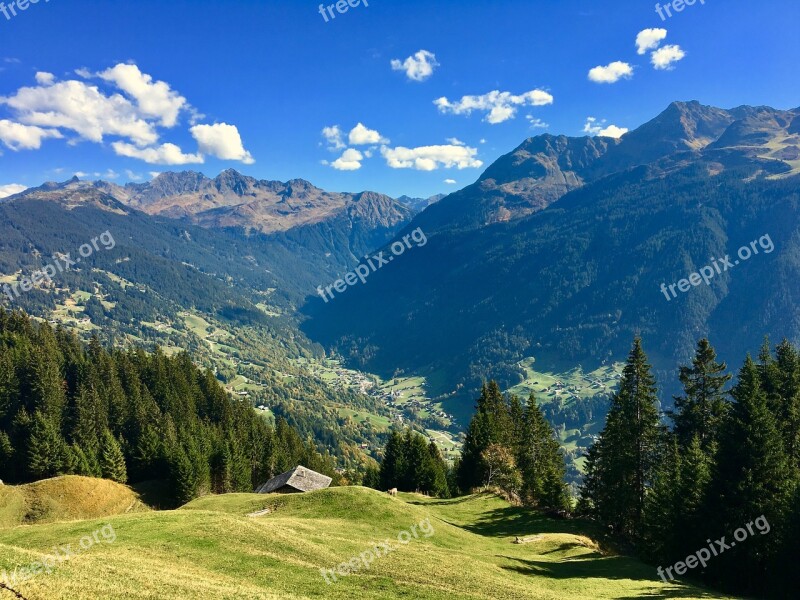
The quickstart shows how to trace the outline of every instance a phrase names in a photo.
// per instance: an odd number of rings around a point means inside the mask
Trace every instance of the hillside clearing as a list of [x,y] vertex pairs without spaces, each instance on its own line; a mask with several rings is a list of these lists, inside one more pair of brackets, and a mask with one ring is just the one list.
[[[198,499],[179,510],[122,515],[101,520],[20,527],[0,531],[0,572],[31,564],[56,546],[75,542],[107,522],[114,526],[116,542],[100,544],[58,567],[51,575],[40,575],[19,587],[28,599],[107,598],[132,599],[245,598],[259,599],[358,598],[370,599],[407,598],[439,600],[454,598],[531,599],[724,598],[687,585],[666,585],[656,578],[655,569],[630,558],[604,555],[576,522],[553,521],[509,505],[491,494],[436,501],[407,493],[398,498],[364,488],[332,488],[300,496],[235,494]],[[327,584],[320,569],[332,569],[384,541],[388,539],[395,550],[373,561],[370,567]],[[399,532],[410,531],[429,518],[431,536],[420,535],[405,546],[398,542]],[[512,543],[516,535],[533,540],[521,545]],[[259,517],[246,516],[267,509],[271,511]]]

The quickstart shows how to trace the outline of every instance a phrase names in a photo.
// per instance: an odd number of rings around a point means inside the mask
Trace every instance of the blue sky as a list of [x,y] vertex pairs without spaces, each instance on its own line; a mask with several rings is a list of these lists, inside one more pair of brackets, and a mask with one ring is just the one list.
[[[693,100],[724,107],[755,103],[785,108],[800,107],[800,4],[795,0],[700,0],[663,21],[650,1],[508,0],[497,2],[466,0],[369,0],[325,22],[317,1],[125,1],[41,0],[8,19],[0,15],[0,190],[67,179],[77,172],[121,182],[148,180],[154,172],[192,169],[212,176],[229,167],[262,179],[304,178],[325,189],[340,191],[373,190],[394,195],[426,196],[459,188],[476,180],[485,167],[530,136],[546,132],[578,136],[587,131],[617,135],[654,117],[673,100]],[[637,53],[636,36],[645,29],[666,29],[642,36],[643,54]]]

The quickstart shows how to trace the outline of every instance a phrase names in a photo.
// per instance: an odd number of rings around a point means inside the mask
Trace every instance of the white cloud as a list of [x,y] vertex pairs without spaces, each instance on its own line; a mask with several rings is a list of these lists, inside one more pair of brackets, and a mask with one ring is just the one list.
[[87,173],[80,171],[76,171],[78,172],[73,173],[74,176],[82,179],[88,177],[89,177],[89,173]]
[[7,105],[18,113],[17,120],[28,125],[68,129],[77,132],[82,138],[98,143],[102,142],[105,135],[114,135],[130,139],[135,143],[142,146],[154,143],[159,140],[154,125],[143,119],[130,101],[118,94],[106,96],[96,87],[74,80],[70,80],[43,87],[23,87],[10,97],[0,98],[0,103]]
[[51,85],[55,82],[55,77],[52,73],[44,72],[37,72],[35,76],[36,81],[41,85],[46,86]]
[[363,145],[384,144],[388,144],[389,140],[382,137],[378,131],[369,129],[359,122],[349,133],[349,141],[350,145]]
[[[204,162],[204,153],[225,160],[238,160],[247,164],[254,163],[253,157],[243,146],[241,136],[236,126],[225,123],[201,126],[194,123],[204,117],[165,81],[156,81],[133,64],[119,64],[95,75],[84,67],[74,72],[83,79],[99,78],[99,85],[76,79],[58,82],[52,73],[36,72],[36,86],[18,88],[11,96],[0,97],[0,105],[5,105],[14,113],[13,120],[0,120],[0,142],[13,149],[39,149],[44,138],[63,138],[67,132],[77,133],[66,141],[70,146],[85,141],[103,143],[107,137],[118,138],[111,144],[117,154],[143,160],[150,163],[183,164]],[[191,133],[200,146],[197,154],[186,154],[174,143],[160,143],[159,128],[174,128],[183,113],[188,113]],[[118,88],[122,93],[116,92],[109,88]]]
[[633,74],[633,69],[630,64],[619,61],[615,61],[606,66],[598,66],[591,69],[588,75],[589,80],[598,83],[614,83],[618,81],[622,78],[631,78]]
[[604,126],[606,122],[605,120],[599,121],[594,117],[588,117],[583,129],[583,132],[589,135],[615,138],[619,138],[630,130],[629,129],[619,127],[615,125]]
[[136,65],[119,63],[114,67],[97,74],[100,78],[113,84],[135,100],[141,114],[148,117],[158,119],[162,126],[170,128],[175,126],[181,110],[187,107],[187,100],[176,92],[164,81],[154,81],[150,75],[142,73]]
[[549,128],[549,124],[545,122],[539,118],[535,118],[531,115],[527,115],[526,118],[529,121],[531,128],[535,129],[538,128],[546,129]]
[[444,183],[449,185],[453,185],[457,184],[457,181],[453,179],[446,179],[445,178]]
[[454,138],[447,138],[447,142],[453,145],[460,146],[465,146],[466,144],[457,138],[453,137]]
[[414,81],[421,82],[431,77],[436,67],[440,66],[434,54],[426,50],[420,50],[403,61],[396,59],[391,61],[392,69],[396,71],[404,71],[409,79]]
[[127,178],[132,181],[140,181],[143,179],[143,175],[133,172],[132,170],[126,169],[125,172]]
[[330,164],[335,169],[345,171],[352,171],[360,169],[362,166],[363,155],[360,151],[353,149],[346,149],[339,159]]
[[150,170],[149,174],[152,180],[156,178],[162,174],[161,172],[151,171]]
[[639,32],[636,39],[637,52],[639,55],[643,55],[649,50],[656,49],[667,36],[667,30],[662,28],[649,28]]
[[610,125],[600,131],[598,135],[603,137],[620,138],[630,130],[628,129],[619,127],[615,125]]
[[113,142],[112,146],[114,150],[118,155],[142,160],[150,164],[180,165],[189,164],[202,164],[204,161],[202,154],[184,154],[181,149],[177,145],[170,143],[165,143],[157,147],[141,148],[125,142]]
[[343,141],[343,133],[338,125],[327,127],[323,127],[322,134],[329,146],[329,150],[333,151],[340,150],[346,147],[345,143]]
[[19,184],[7,184],[5,185],[0,185],[0,198],[5,198],[15,194],[17,194],[27,189],[27,186]]
[[477,149],[458,145],[435,145],[412,148],[401,147],[391,148],[385,146],[381,148],[381,153],[386,160],[388,166],[395,169],[407,168],[425,171],[432,171],[441,167],[446,168],[456,168],[461,169],[482,167],[483,163],[476,158]]
[[508,92],[501,92],[496,90],[480,96],[464,96],[458,101],[452,103],[445,97],[437,99],[434,103],[442,113],[450,113],[460,115],[469,115],[474,111],[485,111],[489,114],[484,119],[491,124],[498,124],[514,118],[519,107],[524,106],[542,106],[552,104],[554,100],[552,95],[540,89],[536,89],[520,95],[515,95]]
[[236,126],[223,123],[219,123],[212,125],[197,125],[190,128],[190,132],[198,143],[200,152],[212,155],[223,160],[233,160],[240,161],[245,164],[253,164],[255,161],[250,153],[245,150],[240,134]]
[[653,52],[651,56],[651,61],[656,70],[669,70],[673,69],[673,63],[680,61],[687,55],[678,45],[667,45]]
[[487,140],[482,138],[480,141],[481,144],[486,144],[487,142]]
[[45,129],[35,126],[29,126],[4,119],[0,121],[0,141],[13,151],[39,149],[43,139],[52,138],[60,138],[64,137],[57,130],[51,129]]

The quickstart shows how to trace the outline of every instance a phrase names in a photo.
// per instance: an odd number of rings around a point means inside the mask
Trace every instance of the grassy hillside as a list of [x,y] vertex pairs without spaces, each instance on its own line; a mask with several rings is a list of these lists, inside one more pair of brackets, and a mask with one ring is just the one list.
[[[56,544],[74,543],[109,522],[117,535],[114,543],[99,543],[51,572],[18,586],[28,599],[105,598],[147,599],[228,598],[269,599],[345,598],[384,599],[389,598],[448,599],[454,598],[535,599],[722,598],[690,586],[665,585],[656,579],[655,569],[628,558],[605,555],[574,523],[552,521],[513,507],[490,494],[440,502],[408,494],[398,499],[366,488],[337,488],[300,496],[238,494],[203,498],[175,511],[128,514],[101,520],[20,527],[0,531],[0,571],[40,560]],[[388,539],[395,550],[373,562],[371,567],[327,585],[319,569],[333,568]],[[401,545],[398,535],[429,518],[434,533]],[[529,536],[529,543],[514,545],[514,536]],[[270,512],[256,516],[246,516],[266,509]]]
[[109,480],[75,476],[65,476],[40,481],[30,484],[18,486],[0,486],[0,528],[26,524],[34,524],[96,518],[132,512],[140,512],[148,509],[136,493],[129,488]]

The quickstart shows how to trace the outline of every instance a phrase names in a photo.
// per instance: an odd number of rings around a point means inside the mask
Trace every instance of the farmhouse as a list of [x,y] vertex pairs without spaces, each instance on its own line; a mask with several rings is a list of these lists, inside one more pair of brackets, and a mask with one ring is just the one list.
[[271,479],[256,489],[255,492],[263,494],[274,493],[301,493],[329,487],[332,481],[331,478],[301,466],[298,466],[293,469],[277,476]]

